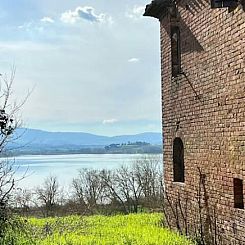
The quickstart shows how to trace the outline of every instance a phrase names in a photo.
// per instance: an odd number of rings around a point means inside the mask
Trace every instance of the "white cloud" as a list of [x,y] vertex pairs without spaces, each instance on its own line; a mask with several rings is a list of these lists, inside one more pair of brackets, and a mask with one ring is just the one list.
[[19,25],[17,28],[22,31],[30,32],[35,31],[40,33],[44,31],[44,27],[39,23],[37,23],[32,21],[30,22],[24,23],[23,25]]
[[44,17],[39,21],[47,23],[54,23],[54,20],[52,18],[48,17]]
[[116,119],[105,119],[105,121],[104,119],[102,123],[105,124],[113,124],[119,121]]
[[143,18],[143,14],[145,10],[145,6],[134,6],[133,9],[129,10],[131,11],[126,12],[126,17],[136,20]]
[[[42,32],[44,31],[44,27],[43,23],[49,23],[50,23],[50,24],[55,22],[54,19],[53,19],[49,17],[46,16],[41,19],[37,21],[33,21],[27,22],[23,24],[18,26],[17,28],[20,30],[28,32],[34,32],[32,31]],[[41,21],[42,23],[40,23]]]
[[131,58],[127,61],[130,63],[135,63],[139,62],[139,58]]
[[83,19],[84,20],[86,20],[90,22],[104,23],[107,22],[111,23],[112,22],[112,18],[109,16],[103,13],[97,14],[95,13],[95,9],[92,7],[88,6],[80,7],[82,6],[78,7],[73,11],[69,10],[61,14],[61,21],[65,23],[69,23],[73,24]]
[[18,28],[19,29],[29,30],[33,24],[32,22],[27,22],[29,23],[24,23],[23,25],[19,25]]

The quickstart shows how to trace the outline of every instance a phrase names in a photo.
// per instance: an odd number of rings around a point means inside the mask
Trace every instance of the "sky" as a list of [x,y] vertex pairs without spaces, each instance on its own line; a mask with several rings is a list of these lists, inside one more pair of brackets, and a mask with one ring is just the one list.
[[154,18],[142,17],[145,6],[151,0],[125,0],[121,1],[109,0],[68,0],[1,0],[0,5],[0,74],[10,74],[12,65],[16,67],[13,96],[19,102],[31,91],[30,95],[21,110],[21,116],[25,127],[54,131],[76,131],[93,133],[103,135],[111,135],[133,134],[145,132],[161,132],[161,126],[160,50],[159,23]]

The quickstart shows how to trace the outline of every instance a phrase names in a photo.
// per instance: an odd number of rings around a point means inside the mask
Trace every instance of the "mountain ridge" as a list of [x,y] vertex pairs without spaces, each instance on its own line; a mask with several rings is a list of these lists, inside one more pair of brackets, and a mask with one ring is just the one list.
[[136,134],[132,134],[113,136],[106,136],[98,135],[90,133],[82,132],[51,132],[39,129],[19,128],[14,132],[13,138],[18,138],[14,142],[9,144],[17,146],[29,145],[29,147],[34,146],[43,146],[48,147],[46,146],[55,147],[68,145],[70,146],[74,145],[75,146],[92,146],[90,145],[99,146],[103,146],[113,144],[119,144],[138,141],[145,142],[155,145],[162,145],[162,138],[161,133],[151,132],[147,132]]

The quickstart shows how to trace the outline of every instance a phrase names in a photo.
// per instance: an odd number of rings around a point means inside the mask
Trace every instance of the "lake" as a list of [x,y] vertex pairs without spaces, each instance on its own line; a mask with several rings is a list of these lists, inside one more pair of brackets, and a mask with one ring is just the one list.
[[162,155],[160,154],[155,155],[131,154],[71,154],[67,155],[35,155],[19,156],[14,158],[14,166],[16,170],[16,177],[19,178],[27,172],[26,176],[18,185],[19,187],[26,188],[30,189],[42,184],[45,178],[51,175],[57,176],[59,183],[66,188],[70,186],[72,179],[78,175],[78,171],[83,168],[104,169],[114,169],[119,167],[122,165],[130,165],[136,160],[146,156],[155,157],[162,159]]

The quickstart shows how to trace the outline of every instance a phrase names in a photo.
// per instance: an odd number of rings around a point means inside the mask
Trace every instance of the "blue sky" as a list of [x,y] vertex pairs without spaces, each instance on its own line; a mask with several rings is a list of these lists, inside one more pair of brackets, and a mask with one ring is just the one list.
[[126,0],[122,1],[108,0],[92,0],[86,1],[68,0],[3,0],[0,4],[0,28],[1,32],[0,45],[0,73],[9,73],[10,67],[14,64],[17,69],[14,87],[14,94],[19,101],[24,97],[28,90],[34,90],[22,110],[22,115],[24,126],[53,131],[82,131],[105,135],[131,134],[149,131],[160,132],[161,128],[161,109],[159,25],[156,20],[142,16],[145,5],[151,1],[147,0]]

